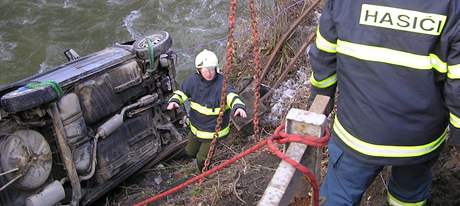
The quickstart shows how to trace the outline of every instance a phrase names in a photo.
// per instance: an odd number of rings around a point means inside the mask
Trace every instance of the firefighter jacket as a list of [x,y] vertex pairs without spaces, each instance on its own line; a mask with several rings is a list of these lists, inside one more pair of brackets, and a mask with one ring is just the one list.
[[[188,101],[190,104],[190,110],[189,114],[190,124],[189,124],[191,131],[196,137],[206,139],[212,139],[215,132],[215,128],[217,123],[217,118],[219,114],[221,101],[220,96],[223,85],[224,77],[217,72],[214,79],[209,81],[204,79],[199,73],[194,73],[187,78],[182,84],[180,90],[174,91],[174,95],[170,98],[169,102],[175,102],[179,104],[183,104]],[[218,134],[218,137],[222,137],[228,134],[230,130],[229,126],[230,114],[239,108],[246,110],[245,105],[243,102],[235,92],[232,86],[228,83],[226,99],[226,104],[221,129]]]
[[425,161],[437,155],[446,138],[447,128],[450,121],[451,143],[459,145],[460,110],[460,2],[455,0],[429,1],[377,0],[328,0],[320,19],[315,44],[309,51],[313,74],[310,79],[311,84],[318,93],[338,89],[337,111],[333,126],[334,140],[346,151],[365,161],[392,165],[409,164]]

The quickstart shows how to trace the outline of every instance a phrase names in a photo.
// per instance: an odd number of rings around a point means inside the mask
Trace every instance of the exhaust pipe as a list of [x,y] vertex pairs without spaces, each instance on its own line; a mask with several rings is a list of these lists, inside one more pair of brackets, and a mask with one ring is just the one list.
[[117,129],[123,125],[124,121],[124,116],[127,111],[134,108],[139,107],[146,106],[152,103],[158,99],[158,97],[155,93],[155,95],[147,95],[141,98],[135,103],[124,107],[120,113],[115,115],[107,121],[100,126],[97,130],[97,132],[94,138],[92,157],[91,169],[88,175],[80,176],[80,180],[88,180],[93,177],[94,173],[95,173],[96,161],[97,146],[99,138],[105,138],[111,134]]

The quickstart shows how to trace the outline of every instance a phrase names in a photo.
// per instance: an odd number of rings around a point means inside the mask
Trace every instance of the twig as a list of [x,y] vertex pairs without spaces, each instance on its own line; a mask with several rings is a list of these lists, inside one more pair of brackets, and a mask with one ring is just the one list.
[[[454,155],[453,155],[456,160],[460,162],[460,151],[456,151],[458,150],[455,148],[452,150],[454,151]],[[452,151],[451,149],[450,151]]]
[[388,187],[383,177],[382,173],[379,174],[379,175],[381,179],[383,184],[384,184],[386,190],[388,191]]
[[[260,188],[256,183],[254,186],[255,187],[260,191],[265,191],[265,189],[264,188]],[[262,195],[259,196],[262,197]],[[259,197],[259,199],[260,199],[260,198]]]
[[128,197],[128,189],[124,189],[125,197]]
[[157,167],[143,170],[143,172],[148,172],[157,171],[164,170],[173,169],[182,168],[185,166],[181,165],[173,165],[171,166]]
[[250,167],[255,168],[259,168],[271,171],[276,171],[276,169],[261,165],[253,165]]
[[240,172],[238,170],[237,172],[238,176],[234,182],[233,183],[233,191],[236,197],[245,205],[247,204],[246,201],[245,201],[240,197],[238,192],[237,191],[236,186],[241,176]]
[[[246,158],[241,158],[242,161],[244,166],[243,172],[246,173],[246,172],[248,165],[245,159]],[[223,143],[222,144],[222,145],[232,152],[235,154],[233,155],[237,155],[238,153],[232,149],[232,148],[227,145]]]
[[[257,182],[261,179],[264,179],[264,176],[260,176],[254,179],[251,180],[253,181],[249,181],[245,184],[249,185],[251,185],[255,182]],[[254,184],[255,187],[257,184]]]
[[301,12],[302,14],[304,12],[307,4],[312,2],[307,1],[309,2],[305,1],[304,2],[304,3],[302,7]]
[[220,196],[219,193],[218,188],[217,187],[213,187],[215,191],[215,194],[213,199],[211,203],[211,206],[215,205]]
[[214,205],[214,204],[220,196],[219,193],[220,184],[220,180],[218,176],[217,181],[217,185],[218,186],[214,187],[216,192],[216,194],[212,202],[211,201],[211,206]]
[[120,186],[120,188],[127,190],[134,190],[132,191],[139,190],[143,191],[149,188],[140,187],[136,187],[124,186]]

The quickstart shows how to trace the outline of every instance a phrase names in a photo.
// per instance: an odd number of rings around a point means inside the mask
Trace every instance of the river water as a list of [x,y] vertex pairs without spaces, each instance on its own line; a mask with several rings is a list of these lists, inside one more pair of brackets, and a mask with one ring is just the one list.
[[[204,48],[215,50],[222,61],[224,54],[228,25],[228,0],[68,0],[0,0],[0,84],[15,81],[35,73],[45,71],[66,62],[63,52],[67,49],[72,48],[82,56],[100,50],[117,42],[127,41],[153,31],[164,30],[169,32],[173,39],[173,49],[178,53],[178,63],[177,68],[180,79],[193,70],[193,60],[195,55]],[[246,6],[241,4],[247,1],[241,1],[238,14],[243,18],[248,18]],[[265,10],[272,8],[273,0],[264,0],[261,6]],[[249,32],[249,23],[237,25],[242,26]]]

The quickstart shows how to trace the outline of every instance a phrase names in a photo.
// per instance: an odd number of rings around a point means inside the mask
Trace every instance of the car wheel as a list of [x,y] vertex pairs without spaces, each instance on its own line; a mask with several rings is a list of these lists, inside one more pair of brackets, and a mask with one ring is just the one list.
[[165,31],[159,31],[161,32],[156,32],[141,39],[134,42],[133,48],[139,58],[146,60],[149,58],[148,50],[148,46],[147,39],[150,39],[152,43],[155,58],[156,57],[157,57],[161,54],[165,53],[171,47],[172,43],[172,39],[169,33]]
[[14,174],[7,174],[6,177],[9,181],[17,177],[18,173],[22,175],[14,184],[18,188],[24,190],[32,190],[37,188],[44,184],[48,178],[50,174],[52,166],[52,154],[51,149],[47,141],[39,132],[32,130],[19,130],[8,136],[8,137],[1,147],[0,164],[3,169],[10,170],[17,168],[20,170]]
[[50,102],[58,97],[57,93],[53,89],[51,86],[46,86],[48,87],[30,89],[25,87],[20,88],[8,93],[1,97],[1,105],[6,111],[16,113],[14,112],[19,112],[34,108],[45,103]]

